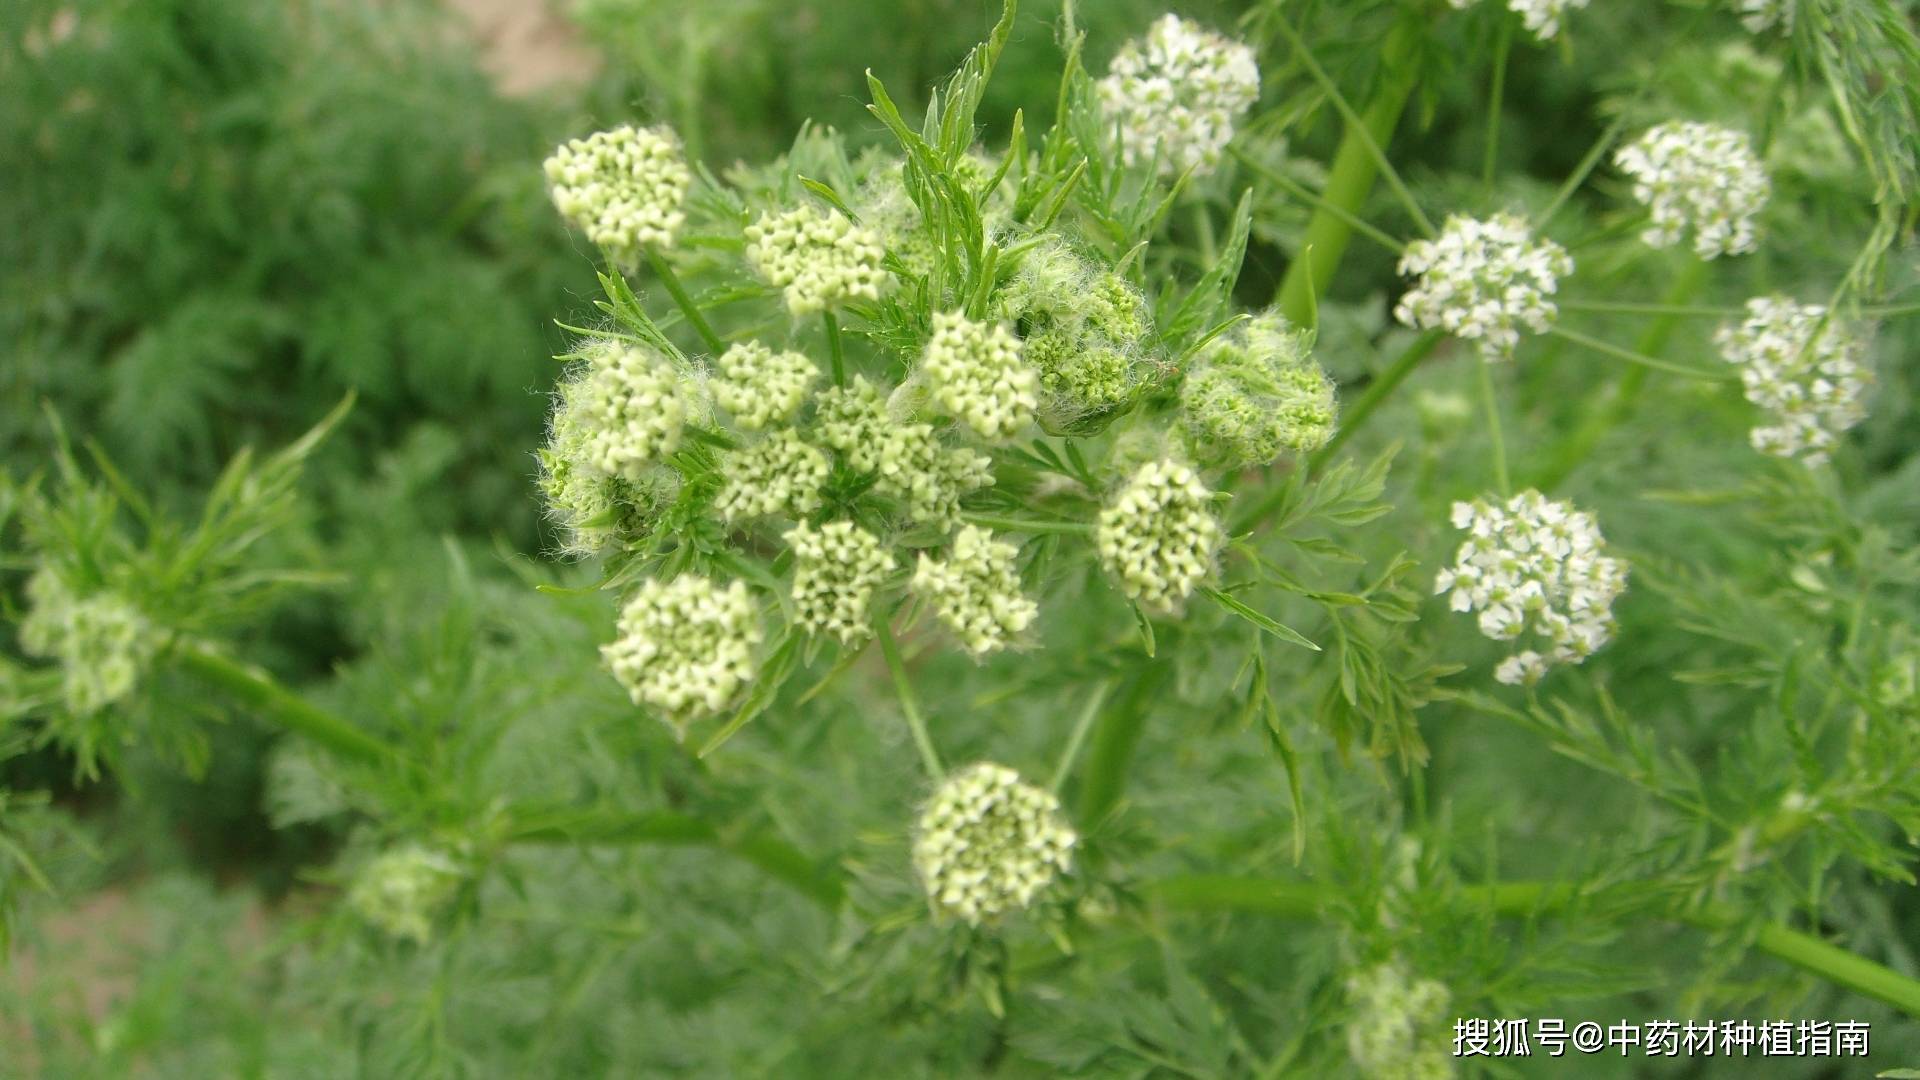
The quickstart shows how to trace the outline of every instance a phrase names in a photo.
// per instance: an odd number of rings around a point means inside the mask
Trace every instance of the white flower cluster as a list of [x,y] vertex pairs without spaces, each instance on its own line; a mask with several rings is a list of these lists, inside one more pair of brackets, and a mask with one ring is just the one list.
[[769,425],[789,420],[804,402],[819,373],[818,368],[803,354],[792,351],[775,352],[764,344],[748,341],[732,345],[717,360],[718,373],[709,383],[715,402],[728,412],[736,425],[747,430],[761,430]]
[[1361,1076],[1370,1080],[1443,1080],[1455,1074],[1452,1056],[1440,1035],[1450,998],[1445,986],[1431,979],[1415,979],[1401,963],[1388,961],[1348,977],[1345,990],[1354,1014],[1347,1030],[1348,1050]]
[[913,846],[913,859],[934,910],[977,926],[1028,906],[1062,873],[1069,872],[1077,836],[1062,815],[1055,795],[1023,781],[1013,769],[982,761],[947,776],[921,810]]
[[935,314],[921,363],[936,399],[982,438],[997,440],[1009,438],[1031,421],[1037,402],[1038,376],[1022,359],[1020,340],[1003,325],[975,322],[958,311]]
[[1633,181],[1633,197],[1651,209],[1651,225],[1641,236],[1650,245],[1663,248],[1679,241],[1686,230],[1693,230],[1693,251],[1703,259],[1750,252],[1756,247],[1755,218],[1769,198],[1772,185],[1746,133],[1699,122],[1673,122],[1656,126],[1616,154],[1615,162]]
[[682,207],[691,179],[677,136],[668,128],[639,129],[623,126],[562,144],[544,163],[555,207],[618,263],[630,261],[644,247],[670,248],[684,219]]
[[783,288],[788,309],[796,316],[814,314],[856,299],[877,300],[886,275],[881,265],[884,249],[878,232],[856,225],[837,210],[821,211],[807,204],[778,214],[764,214],[745,230],[747,261],[767,283]]
[[52,570],[41,568],[27,582],[28,611],[19,626],[19,645],[26,654],[57,661],[61,667],[61,689],[66,709],[79,716],[93,713],[131,694],[158,649],[160,635],[138,608],[112,591],[80,596]]
[[851,469],[875,475],[875,492],[902,501],[907,516],[914,521],[950,529],[957,521],[961,496],[992,484],[991,458],[968,448],[944,446],[931,424],[892,420],[876,387],[858,375],[845,388],[831,388],[821,394],[817,419],[821,440],[842,453]]
[[[1588,7],[1589,0],[1508,0],[1509,9],[1520,16],[1526,29],[1535,35],[1538,40],[1545,41],[1556,36],[1568,10]],[[1450,0],[1452,7],[1463,11],[1478,0]]]
[[1108,506],[1100,512],[1096,532],[1096,547],[1102,563],[1119,581],[1125,594],[1153,611],[1170,614],[1178,611],[1195,587],[1211,571],[1213,555],[1224,533],[1211,510],[1212,494],[1190,467],[1171,461],[1152,461],[1140,467]]
[[947,560],[939,561],[921,552],[911,588],[931,602],[942,621],[956,634],[969,652],[979,657],[1005,647],[1009,639],[1025,630],[1037,616],[1038,605],[1023,595],[1015,565],[1017,550],[1013,545],[994,540],[990,530],[969,525],[956,532]]
[[788,428],[774,433],[754,445],[726,453],[723,462],[724,481],[712,504],[729,524],[743,519],[781,515],[796,517],[812,512],[821,506],[820,493],[831,469],[826,453],[806,443],[795,430]]
[[347,903],[360,917],[384,932],[425,945],[431,937],[433,920],[458,887],[463,877],[459,865],[445,853],[414,844],[381,853],[360,870],[348,892]]
[[1794,0],[1737,0],[1736,6],[1743,24],[1749,32],[1759,35],[1778,27],[1784,33],[1792,31],[1795,13]]
[[1397,269],[1402,275],[1419,275],[1419,281],[1397,303],[1394,316],[1403,323],[1422,329],[1441,329],[1460,338],[1480,340],[1483,355],[1489,360],[1510,360],[1523,326],[1535,333],[1545,333],[1558,310],[1550,298],[1557,290],[1558,278],[1572,272],[1573,262],[1563,248],[1549,240],[1536,241],[1523,221],[1507,213],[1483,220],[1451,216],[1436,239],[1414,241],[1407,246]]
[[1783,296],[1752,298],[1747,304],[1748,317],[1740,324],[1721,327],[1714,338],[1724,360],[1739,366],[1747,400],[1770,412],[1774,422],[1751,429],[1751,444],[1762,452],[1815,465],[1826,461],[1840,434],[1859,423],[1866,415],[1864,399],[1874,379],[1864,363],[1868,344],[1822,305],[1800,305]]
[[1192,168],[1201,173],[1212,171],[1233,135],[1236,120],[1252,106],[1259,94],[1259,72],[1252,48],[1169,13],[1154,24],[1144,38],[1128,42],[1115,57],[1096,90],[1109,123],[1116,129],[1123,158],[1128,165],[1155,163],[1162,175],[1175,175]]
[[736,581],[724,588],[701,576],[683,575],[672,580],[646,579],[627,602],[619,618],[617,640],[600,648],[615,677],[627,688],[634,703],[657,709],[678,732],[694,718],[722,711],[755,672],[754,651],[762,636],[754,604],[744,584]]
[[668,361],[644,347],[609,341],[598,344],[587,352],[589,364],[578,390],[568,395],[574,423],[580,425],[580,459],[601,473],[639,481],[648,467],[673,453],[679,446],[687,411],[678,376]]
[[1494,677],[1502,683],[1531,685],[1555,662],[1580,663],[1609,640],[1614,624],[1610,606],[1626,587],[1626,564],[1604,554],[1605,542],[1592,516],[1530,490],[1511,497],[1502,507],[1483,500],[1453,504],[1451,524],[1471,533],[1458,550],[1455,565],[1439,572],[1434,592],[1449,593],[1450,608],[1458,612],[1477,611],[1480,631],[1493,640],[1510,641],[1529,631],[1547,640],[1547,654],[1527,648],[1499,664]]
[[784,534],[795,555],[792,595],[795,622],[812,634],[834,636],[845,645],[872,636],[870,608],[874,592],[896,568],[896,558],[877,537],[849,521],[834,521],[815,528],[803,523]]

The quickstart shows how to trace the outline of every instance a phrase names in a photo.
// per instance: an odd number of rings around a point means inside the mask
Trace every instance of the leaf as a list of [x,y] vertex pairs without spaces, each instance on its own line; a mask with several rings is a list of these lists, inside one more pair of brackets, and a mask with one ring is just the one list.
[[789,631],[761,668],[753,689],[732,718],[700,747],[696,756],[703,759],[715,752],[772,703],[794,668],[804,639],[804,633],[795,627]]
[[1284,641],[1316,651],[1322,651],[1321,647],[1300,633],[1257,610],[1225,592],[1209,586],[1202,586],[1201,591],[1221,606],[1265,631]]

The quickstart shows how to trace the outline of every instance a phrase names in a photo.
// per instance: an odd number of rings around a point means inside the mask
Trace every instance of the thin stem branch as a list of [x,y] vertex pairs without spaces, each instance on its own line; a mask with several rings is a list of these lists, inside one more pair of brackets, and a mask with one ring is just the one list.
[[1565,310],[1599,313],[1639,314],[1658,316],[1727,318],[1745,316],[1745,311],[1740,308],[1711,305],[1697,305],[1659,302],[1653,303],[1627,302],[1585,301],[1561,299],[1557,301],[1557,306]]
[[829,345],[833,384],[838,388],[846,385],[844,350],[840,328],[835,314],[829,309],[822,312],[826,335]]
[[1394,254],[1402,254],[1405,249],[1405,244],[1378,228],[1364,221],[1347,208],[1328,199],[1289,177],[1248,156],[1236,146],[1230,146],[1228,151],[1231,156],[1265,180],[1280,188],[1288,194],[1312,205],[1318,210],[1334,216],[1348,228],[1368,238]]
[[398,750],[349,722],[315,706],[288,689],[263,670],[215,652],[202,645],[188,645],[174,657],[186,672],[257,710],[256,714],[346,759],[365,764],[393,764],[404,760]]
[[876,622],[876,633],[906,719],[929,778],[937,782],[944,777],[945,771],[931,739],[913,693],[912,686],[887,616],[883,615]]
[[1487,112],[1487,129],[1482,166],[1482,187],[1490,193],[1493,187],[1497,161],[1507,67],[1513,32],[1514,18],[1503,16],[1496,48]]
[[1077,720],[1049,785],[1049,790],[1057,794],[1070,774],[1074,763],[1112,687],[1111,682],[1104,681],[1096,686]]
[[725,345],[714,332],[683,286],[673,268],[658,251],[649,246],[647,253],[649,265],[708,349],[715,354],[724,351]]
[[1503,431],[1496,392],[1493,384],[1491,362],[1481,353],[1476,357],[1481,395],[1486,414],[1497,488],[1502,498],[1511,496],[1512,492]]
[[1609,356],[1648,368],[1712,382],[1726,382],[1736,378],[1733,374],[1665,362],[1606,342],[1578,332],[1556,327],[1550,330],[1550,334]]
[[1584,182],[1624,129],[1628,119],[1628,110],[1623,110],[1619,116],[1607,127],[1558,190],[1554,198],[1540,214],[1534,225],[1534,232],[1542,231]]
[[1036,535],[1048,534],[1063,535],[1091,535],[1094,528],[1092,524],[1083,522],[1041,520],[970,512],[963,512],[960,517],[964,522],[997,531],[1024,533]]

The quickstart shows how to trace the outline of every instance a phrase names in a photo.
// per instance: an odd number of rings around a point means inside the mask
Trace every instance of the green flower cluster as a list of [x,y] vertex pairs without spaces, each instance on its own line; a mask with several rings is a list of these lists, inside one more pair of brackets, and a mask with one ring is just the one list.
[[1055,795],[1023,781],[1013,769],[983,761],[947,776],[921,810],[912,855],[934,910],[977,925],[1030,905],[1061,873],[1069,871],[1077,836],[1062,816]]
[[1196,461],[1227,469],[1257,467],[1271,462],[1283,452],[1307,453],[1325,444],[1333,433],[1337,411],[1334,385],[1310,354],[1311,334],[1296,329],[1278,314],[1266,313],[1243,322],[1204,347],[1180,390],[1180,424],[1188,450]]
[[424,945],[431,939],[434,920],[458,888],[465,876],[456,861],[444,852],[418,845],[408,845],[381,853],[364,866],[354,880],[347,894],[348,905],[366,922],[385,933]]
[[155,656],[161,639],[149,621],[131,602],[109,591],[82,596],[50,569],[42,568],[29,579],[27,587],[29,609],[19,628],[19,645],[26,654],[58,661],[61,669],[61,689],[65,707],[76,715],[89,715],[131,695]]
[[1149,370],[1147,342],[1153,326],[1144,297],[1124,278],[1076,253],[1071,245],[1057,235],[1050,235],[1025,255],[1018,270],[995,297],[999,312],[1023,326],[1025,359],[1038,374],[1047,413],[1062,424],[1086,415],[1108,412],[1128,403],[1142,386]]

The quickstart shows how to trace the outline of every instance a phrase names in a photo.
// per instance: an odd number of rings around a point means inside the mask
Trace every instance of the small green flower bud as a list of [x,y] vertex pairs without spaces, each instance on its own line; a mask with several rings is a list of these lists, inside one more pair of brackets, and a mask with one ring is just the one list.
[[784,535],[796,555],[792,593],[796,623],[814,635],[831,635],[847,645],[873,635],[869,611],[873,593],[897,567],[894,556],[877,537],[849,521],[834,521],[815,529],[803,522]]
[[886,275],[880,264],[884,254],[879,235],[874,230],[856,225],[836,210],[821,211],[808,204],[777,214],[764,214],[745,230],[747,263],[768,283],[784,289],[786,304],[794,316],[818,313],[856,299],[877,300]]
[[717,403],[729,413],[737,426],[749,430],[760,430],[772,424],[787,421],[798,411],[819,375],[818,368],[803,354],[790,351],[776,353],[758,342],[740,342],[727,349],[717,361],[718,373],[710,383],[711,391]]
[[756,608],[744,584],[736,581],[724,588],[701,576],[683,575],[668,582],[648,578],[625,604],[618,623],[618,638],[600,649],[618,681],[627,688],[634,703],[656,709],[680,736],[692,720],[724,710],[756,672],[755,647],[763,638]]
[[823,442],[840,453],[850,469],[875,476],[875,491],[882,496],[901,500],[908,519],[949,529],[957,519],[961,497],[993,483],[990,457],[967,448],[943,446],[931,425],[894,420],[877,388],[857,375],[847,387],[829,389],[821,393],[815,422]]
[[161,642],[161,635],[137,607],[112,591],[80,596],[51,569],[41,568],[27,583],[28,612],[19,625],[19,643],[24,653],[57,661],[61,668],[61,686],[65,707],[76,715],[89,715],[129,696],[147,670]]
[[729,524],[749,518],[781,515],[797,517],[819,509],[822,490],[831,468],[826,453],[804,442],[794,429],[782,429],[758,443],[726,454],[722,460],[725,480],[713,503],[716,509]]
[[1433,980],[1415,980],[1401,964],[1391,961],[1352,975],[1346,982],[1346,992],[1354,1013],[1347,1030],[1349,1054],[1367,1080],[1444,1080],[1455,1074],[1451,1056],[1440,1036],[1449,1002],[1447,988]]
[[1017,550],[1013,545],[994,540],[991,531],[970,525],[962,527],[955,536],[948,558],[941,562],[922,552],[912,584],[913,591],[930,601],[943,622],[959,637],[965,649],[980,657],[1005,647],[1009,639],[1025,630],[1037,616],[1038,606],[1022,594],[1015,562]]
[[425,945],[431,939],[434,919],[459,887],[464,876],[456,862],[444,852],[411,845],[383,852],[359,871],[347,895],[347,903],[363,920],[386,933]]
[[1061,874],[1069,872],[1077,836],[1061,814],[1058,801],[1052,793],[1024,782],[1014,770],[984,761],[949,774],[921,810],[913,844],[913,859],[934,912],[976,925],[994,922],[1007,913],[1028,907]]
[[1295,329],[1280,316],[1268,313],[1241,324],[1207,344],[1181,388],[1180,428],[1192,455],[1206,464],[1233,469],[1264,465],[1284,452],[1302,453],[1316,449],[1330,439],[1336,419],[1335,387],[1309,353],[1309,335]]
[[1189,467],[1170,461],[1157,461],[1141,467],[1100,514],[1096,530],[1096,547],[1103,565],[1118,579],[1124,593],[1150,610],[1165,614],[1177,613],[1198,583],[1210,573],[1214,553],[1224,533],[1211,510],[1212,494]]
[[670,248],[685,217],[681,210],[691,179],[677,136],[665,127],[642,129],[625,126],[564,143],[544,164],[553,200],[561,215],[581,229],[616,262],[631,263],[645,247]]
[[974,322],[958,311],[933,315],[933,330],[921,360],[921,371],[925,373],[940,404],[987,440],[1009,439],[1030,421],[1037,402],[1038,379],[1021,357],[1020,341],[1003,326]]

